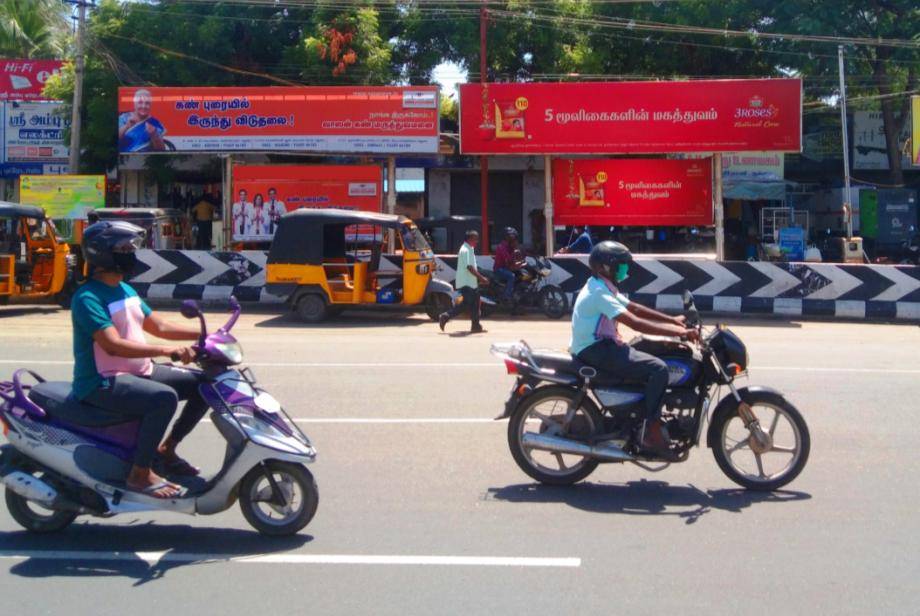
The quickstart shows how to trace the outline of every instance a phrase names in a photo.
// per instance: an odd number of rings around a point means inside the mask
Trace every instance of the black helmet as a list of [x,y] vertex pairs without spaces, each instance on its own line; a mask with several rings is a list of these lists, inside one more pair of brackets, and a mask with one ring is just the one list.
[[515,237],[516,239],[518,236],[518,231],[513,227],[510,226],[505,228],[504,232],[504,236],[507,238]]
[[593,269],[606,266],[613,268],[621,264],[627,264],[632,262],[633,258],[628,248],[623,244],[618,242],[607,240],[599,243],[593,247],[589,257],[589,266]]
[[135,251],[142,246],[146,235],[145,229],[124,221],[102,221],[93,224],[86,228],[83,234],[82,250],[85,261],[92,267],[127,274],[133,271],[136,260]]

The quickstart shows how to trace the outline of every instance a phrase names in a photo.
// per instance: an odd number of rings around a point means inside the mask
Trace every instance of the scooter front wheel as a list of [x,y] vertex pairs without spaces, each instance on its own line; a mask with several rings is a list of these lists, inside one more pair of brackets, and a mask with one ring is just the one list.
[[241,482],[239,493],[241,511],[246,519],[256,530],[265,535],[280,536],[292,535],[298,532],[310,522],[315,514],[318,504],[318,491],[315,480],[308,469],[299,464],[272,460],[250,470]]

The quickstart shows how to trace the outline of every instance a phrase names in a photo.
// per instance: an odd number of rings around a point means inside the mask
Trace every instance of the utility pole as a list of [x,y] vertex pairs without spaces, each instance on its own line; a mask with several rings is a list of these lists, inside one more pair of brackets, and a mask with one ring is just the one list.
[[852,209],[850,202],[850,179],[848,133],[846,97],[846,89],[844,71],[844,50],[843,45],[839,45],[838,50],[840,93],[840,102],[842,133],[843,159],[844,165],[844,193],[842,199],[843,208],[847,226],[847,239],[852,238],[853,234]]
[[84,68],[84,31],[87,0],[74,0],[78,7],[78,21],[76,35],[75,76],[74,95],[72,107],[72,115],[69,160],[70,173],[74,174],[79,173],[80,149],[81,117],[83,90]]
[[[481,181],[481,207],[482,229],[481,254],[490,254],[490,249],[488,218],[488,174],[489,170],[488,157],[484,155],[480,157]],[[484,87],[487,82],[487,31],[488,17],[487,0],[482,0],[480,15],[480,80]]]

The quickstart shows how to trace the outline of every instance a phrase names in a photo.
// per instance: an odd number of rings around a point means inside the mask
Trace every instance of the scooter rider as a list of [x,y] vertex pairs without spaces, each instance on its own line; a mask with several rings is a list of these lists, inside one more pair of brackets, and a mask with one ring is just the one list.
[[623,341],[618,330],[619,322],[639,332],[656,335],[675,336],[698,341],[698,331],[684,327],[684,317],[672,317],[630,301],[614,285],[626,279],[632,256],[626,245],[611,241],[604,241],[595,246],[590,253],[589,264],[593,274],[576,299],[573,310],[573,333],[570,348],[572,353],[585,363],[628,380],[644,382],[646,414],[639,446],[647,453],[667,459],[673,458],[666,432],[660,418],[660,408],[669,377],[668,369],[664,361],[651,355],[637,351]]
[[[197,373],[173,366],[153,364],[150,358],[165,357],[188,364],[193,358],[193,351],[185,346],[159,346],[145,343],[144,332],[163,339],[176,341],[197,340],[198,330],[168,323],[150,308],[123,279],[134,269],[137,260],[135,252],[143,243],[145,230],[127,222],[101,221],[90,226],[84,231],[82,247],[84,257],[90,268],[90,279],[75,292],[72,302],[73,341],[75,361],[72,397],[91,405],[114,412],[136,417],[141,421],[134,464],[125,480],[129,489],[161,498],[175,497],[180,493],[180,487],[164,479],[151,469],[155,454],[160,455],[166,474],[195,475],[199,471],[176,455],[176,446],[195,426],[207,410],[207,405],[199,394]],[[177,408],[179,399],[188,401],[169,437],[161,444],[161,440]]]

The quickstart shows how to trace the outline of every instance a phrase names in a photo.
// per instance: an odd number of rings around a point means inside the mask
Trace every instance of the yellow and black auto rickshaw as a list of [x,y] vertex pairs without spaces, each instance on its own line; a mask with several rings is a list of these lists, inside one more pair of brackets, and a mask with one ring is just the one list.
[[38,301],[52,299],[68,308],[73,288],[73,264],[68,245],[58,237],[54,226],[42,208],[0,201],[0,304],[6,304],[13,298],[23,301]]
[[[351,306],[394,305],[423,306],[431,319],[451,305],[452,289],[450,285],[433,277],[437,265],[429,244],[411,220],[401,216],[332,209],[301,209],[289,213],[281,218],[267,258],[266,278],[267,290],[274,295],[284,297],[301,319],[307,322],[318,322]],[[395,234],[396,258],[381,259],[389,234]],[[401,252],[401,270],[395,265]]]

